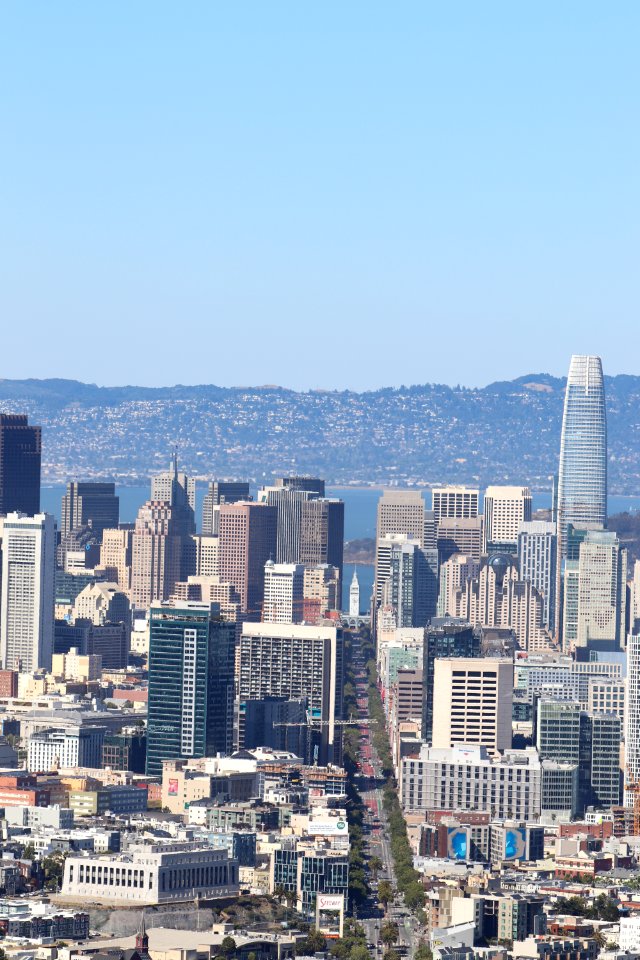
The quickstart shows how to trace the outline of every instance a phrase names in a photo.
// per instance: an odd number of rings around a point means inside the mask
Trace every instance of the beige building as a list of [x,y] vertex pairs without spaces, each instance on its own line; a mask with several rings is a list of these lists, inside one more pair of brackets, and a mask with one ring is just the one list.
[[340,609],[340,576],[338,568],[328,563],[304,567],[303,599],[303,620],[308,623],[313,623],[324,617],[327,611]]
[[480,568],[480,563],[468,554],[455,554],[440,566],[438,605],[437,612],[438,617],[450,616],[455,617],[460,616],[459,610],[462,590],[467,580],[478,576]]
[[71,648],[67,654],[53,654],[52,659],[52,666],[51,673],[55,676],[60,676],[66,679],[86,682],[100,679],[102,668],[102,656],[98,654],[80,655],[77,648]]
[[484,552],[508,551],[516,554],[520,525],[531,520],[532,510],[532,497],[529,487],[507,486],[490,486],[486,489],[484,501]]
[[173,509],[167,502],[147,501],[140,509],[136,521],[132,544],[131,601],[134,606],[147,610],[152,604],[167,601],[172,594],[176,583],[180,580],[183,542],[180,523],[174,518]]
[[200,576],[209,577],[213,576],[218,577],[220,570],[219,543],[219,537],[212,535],[199,535],[193,537],[196,550],[196,575]]
[[131,587],[131,574],[133,530],[104,529],[100,553],[100,567],[105,569],[107,578],[116,582],[121,590],[128,594]]
[[485,747],[493,753],[511,748],[512,738],[513,664],[511,660],[492,658],[446,658],[434,660],[433,747],[438,748],[448,748],[458,744],[477,744]]
[[115,582],[100,581],[94,584],[89,584],[79,593],[73,606],[73,620],[81,619],[88,620],[94,625],[99,626],[108,623],[130,623],[130,604],[126,595]]

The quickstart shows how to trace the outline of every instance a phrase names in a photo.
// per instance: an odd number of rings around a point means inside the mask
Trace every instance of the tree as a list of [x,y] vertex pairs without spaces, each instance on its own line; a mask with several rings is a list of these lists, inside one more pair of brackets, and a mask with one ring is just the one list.
[[383,943],[388,947],[397,942],[399,937],[399,932],[397,924],[390,922],[388,922],[381,927],[380,936]]
[[381,859],[377,856],[373,856],[369,861],[369,870],[375,879],[377,875],[384,865]]
[[388,881],[384,880],[379,883],[377,895],[379,901],[383,906],[386,912],[388,904],[394,901],[394,892],[391,885]]
[[28,842],[23,849],[22,855],[23,859],[27,860],[31,860],[35,859],[36,853],[34,844],[32,842]]
[[224,957],[230,957],[236,953],[237,947],[236,942],[234,938],[230,936],[225,936],[222,941],[220,945],[220,949]]
[[429,944],[424,941],[421,941],[414,954],[414,960],[433,960],[433,954]]

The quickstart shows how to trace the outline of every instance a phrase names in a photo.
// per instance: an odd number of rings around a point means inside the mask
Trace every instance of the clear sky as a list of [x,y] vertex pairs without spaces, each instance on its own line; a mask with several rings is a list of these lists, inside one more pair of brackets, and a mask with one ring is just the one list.
[[539,370],[565,375],[571,352],[599,352],[607,373],[639,373],[640,127],[640,4],[633,2],[385,2],[273,0],[215,2],[17,0],[0,5],[0,377],[64,376],[105,384],[203,383],[365,388],[432,381],[475,385]]

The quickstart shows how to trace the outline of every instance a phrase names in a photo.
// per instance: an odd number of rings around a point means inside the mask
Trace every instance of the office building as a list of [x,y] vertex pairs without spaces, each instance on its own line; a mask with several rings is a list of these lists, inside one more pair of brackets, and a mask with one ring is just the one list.
[[105,575],[108,580],[115,581],[125,593],[129,593],[131,586],[132,550],[133,536],[133,529],[104,529],[102,536],[102,541],[100,551],[100,567],[105,571]]
[[433,726],[435,662],[440,658],[451,657],[480,658],[480,637],[466,621],[450,619],[438,620],[433,621],[424,634],[423,653],[423,663],[424,695],[422,737],[430,744],[432,740]]
[[557,528],[555,523],[542,521],[528,521],[521,524],[518,534],[518,560],[520,579],[531,583],[543,599],[543,624],[550,632],[555,633],[556,597]]
[[528,487],[506,486],[489,486],[485,492],[484,503],[484,553],[502,552],[515,554],[517,552],[518,536],[521,525],[531,520],[532,506],[532,496]]
[[152,502],[164,503],[171,506],[175,522],[182,536],[190,536],[196,532],[195,519],[195,479],[189,477],[186,473],[178,471],[177,455],[174,454],[168,471],[152,477],[150,498]]
[[264,573],[265,580],[264,587],[263,621],[274,623],[301,623],[304,617],[304,568],[301,564],[287,563],[275,563],[271,559],[265,564]]
[[0,515],[19,512],[31,517],[38,514],[40,510],[41,448],[41,427],[29,425],[27,415],[8,414],[0,413]]
[[329,611],[339,610],[341,606],[341,591],[340,574],[338,568],[328,564],[317,565],[304,567],[304,583],[303,620],[307,623],[314,623],[326,616]]
[[310,499],[317,499],[317,495],[309,491],[285,486],[263,487],[259,493],[259,500],[276,508],[277,512],[277,542],[275,559],[280,563],[300,563],[302,544],[302,522],[303,504]]
[[100,655],[89,655],[81,654],[78,649],[72,647],[67,653],[53,653],[51,671],[52,675],[75,681],[88,682],[100,679],[102,670],[102,659]]
[[481,557],[483,544],[483,530],[481,517],[465,518],[445,518],[439,521],[437,529],[437,541],[438,561],[440,566],[456,554],[463,554],[479,562]]
[[91,768],[100,768],[102,764],[102,753],[105,728],[97,725],[77,726],[64,729],[49,729],[33,732],[29,738],[27,768],[30,772],[43,773],[57,770],[61,767],[70,768],[84,767]]
[[292,476],[278,477],[274,480],[275,487],[284,487],[295,490],[307,492],[318,498],[325,498],[326,494],[324,480],[306,475],[296,475]]
[[119,521],[119,497],[115,495],[115,484],[105,482],[79,482],[73,481],[68,483],[66,494],[62,497],[60,533],[62,537],[81,527],[90,527],[100,541],[105,528],[117,528]]
[[640,783],[640,633],[632,633],[627,639],[627,666],[626,709],[624,724],[625,754],[625,787],[624,800],[625,806],[633,807],[634,793],[628,787],[628,783],[635,784]]
[[432,489],[432,508],[437,525],[445,519],[473,519],[478,518],[479,490],[461,486],[450,485]]
[[601,676],[588,677],[587,709],[589,713],[615,714],[623,723],[625,714],[625,684],[623,680],[618,680]]
[[349,615],[352,617],[360,617],[360,588],[356,569],[354,568],[352,579],[349,590]]
[[193,540],[195,547],[195,575],[199,577],[219,577],[220,562],[219,535],[203,535],[194,536]]
[[558,527],[560,555],[564,557],[566,548],[567,524],[572,523],[577,526],[589,523],[606,524],[607,510],[607,430],[604,385],[601,358],[594,356],[573,355],[571,360],[565,395],[561,440],[558,488]]
[[[395,628],[425,626],[436,612],[437,598],[437,573],[429,563],[425,554],[418,542],[398,537],[387,537],[383,546],[389,545],[388,562],[388,574],[382,583],[382,595],[381,600],[383,607],[389,610]],[[381,559],[384,555],[382,547],[378,554]]]
[[2,584],[0,610],[0,657],[5,668],[31,672],[39,668],[50,669],[53,648],[54,614],[55,528],[53,517],[45,513],[29,517],[19,513],[11,513],[4,519],[2,545]]
[[458,746],[450,748],[436,748],[423,744],[418,755],[404,756],[401,761],[400,784],[400,798],[405,814],[425,814],[430,811],[447,810],[470,810],[490,813],[497,819],[535,820],[541,814],[541,766],[537,752],[533,747],[522,750],[507,750],[499,759],[491,756],[485,747],[477,745]]
[[262,618],[264,595],[264,570],[266,562],[275,557],[276,546],[277,514],[276,508],[262,503],[239,503],[220,505],[219,548],[219,576],[221,582],[230,584],[238,594],[243,615],[248,619],[258,621]]
[[627,551],[622,546],[615,533],[605,531],[589,530],[580,547],[578,566],[578,591],[577,624],[575,646],[596,650],[610,651],[624,649],[625,640],[627,561]]
[[467,580],[478,577],[480,569],[480,562],[466,554],[454,554],[440,566],[437,617],[457,617],[458,598],[462,596]]
[[235,624],[217,619],[217,612],[208,603],[186,602],[181,604],[152,606],[150,615],[149,668],[147,742],[147,775],[161,775],[163,760],[195,757],[214,756],[219,752],[228,753],[232,748],[235,652]]
[[337,499],[317,498],[306,500],[302,503],[301,540],[299,562],[307,565],[330,564],[338,569],[342,580],[344,537],[344,501]]
[[436,659],[434,663],[433,722],[432,742],[434,747],[447,748],[459,744],[483,744],[492,754],[510,748],[512,739],[513,665],[511,660],[487,658],[451,658],[447,659]]
[[250,500],[250,492],[249,483],[244,481],[214,480],[209,483],[208,490],[204,498],[202,508],[202,534],[206,536],[217,536],[219,511],[215,509],[223,503],[232,503]]
[[579,703],[549,699],[541,699],[536,706],[536,746],[542,760],[557,760],[576,765],[579,770],[579,808],[583,809],[590,805],[608,809],[618,804],[620,799],[620,764],[619,751],[622,732],[620,718],[612,714],[591,714],[581,710]]
[[88,900],[93,903],[154,905],[164,903],[191,902],[195,899],[236,898],[239,892],[237,861],[230,859],[226,848],[214,848],[196,841],[186,842],[167,841],[154,844],[141,844],[130,846],[125,854],[103,854],[99,856],[73,855],[66,857],[61,894],[75,900]]
[[148,501],[139,510],[132,539],[131,602],[135,607],[147,609],[154,603],[165,602],[172,594],[177,582],[186,578],[182,576],[183,538],[181,531],[182,525],[174,516],[173,508],[166,501]]
[[275,697],[290,701],[307,700],[310,723],[310,733],[317,763],[341,763],[339,729],[334,722],[342,718],[343,672],[343,643],[341,631],[336,626],[253,623],[243,623],[238,657],[239,667],[238,692],[240,718],[239,747],[244,748],[245,715],[247,702]]
[[99,581],[86,586],[77,596],[73,606],[73,620],[87,620],[96,626],[108,623],[124,623],[130,626],[131,616],[130,605],[127,595],[119,589],[118,584],[105,581]]

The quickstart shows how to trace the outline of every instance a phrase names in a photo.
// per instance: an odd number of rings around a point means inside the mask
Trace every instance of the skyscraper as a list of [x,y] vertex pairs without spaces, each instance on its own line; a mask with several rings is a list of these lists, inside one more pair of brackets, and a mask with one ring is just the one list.
[[303,501],[302,508],[301,542],[299,562],[308,565],[329,564],[338,568],[342,580],[344,540],[344,502],[336,498],[316,498]]
[[238,593],[243,613],[247,619],[259,621],[262,617],[264,594],[264,570],[266,562],[275,557],[276,547],[277,513],[276,508],[262,503],[240,502],[220,505],[219,548],[219,576],[221,582],[230,584]]
[[42,513],[31,517],[16,512],[8,514],[4,521],[2,545],[2,588],[0,612],[0,654],[4,668],[30,672],[39,668],[50,669],[53,649],[54,615],[55,528],[53,516]]
[[449,485],[444,487],[434,488],[432,492],[432,506],[435,520],[439,523],[443,518],[458,519],[470,519],[478,517],[479,490],[462,486]]
[[614,532],[589,530],[580,547],[578,566],[578,599],[576,645],[594,650],[611,651],[623,649],[625,641],[627,561],[627,553]]
[[627,681],[624,728],[625,738],[625,755],[626,767],[624,800],[625,806],[633,806],[634,794],[627,786],[631,783],[637,784],[640,780],[640,633],[633,633],[628,637],[627,646]]
[[169,470],[153,477],[151,481],[151,493],[150,500],[154,502],[160,502],[170,505],[174,522],[180,535],[186,537],[196,533],[195,518],[195,479],[190,477],[186,473],[178,471],[177,455],[174,454]]
[[64,537],[74,530],[87,526],[101,539],[105,528],[117,528],[119,521],[119,497],[115,495],[115,487],[114,483],[80,482],[71,481],[67,485],[66,494],[62,497],[61,514],[61,536]]
[[518,536],[518,561],[521,580],[532,583],[543,598],[544,603],[543,624],[553,633],[555,629],[555,619],[556,605],[555,601],[557,550],[556,525],[550,522],[540,521],[529,521],[521,524]]
[[503,552],[515,553],[517,549],[518,534],[521,523],[531,521],[532,505],[532,496],[528,487],[508,486],[489,486],[485,492],[484,505],[484,553]]
[[0,515],[5,515],[11,512],[20,512],[32,517],[40,512],[41,436],[41,428],[37,426],[29,426],[27,415],[0,414]]
[[279,563],[296,563],[300,562],[302,540],[302,515],[304,503],[308,500],[317,498],[316,494],[295,487],[281,486],[263,487],[259,494],[259,500],[277,508],[277,540],[275,560]]
[[334,721],[341,718],[343,689],[343,643],[341,630],[333,626],[322,625],[316,626],[287,624],[245,623],[240,640],[238,689],[239,703],[239,746],[243,748],[247,701],[278,697],[288,701],[307,700],[308,717],[312,722],[312,735],[318,750],[317,761],[322,764],[342,762],[340,751],[341,739]]
[[447,748],[463,744],[481,744],[494,753],[511,747],[512,741],[513,661],[508,659],[480,658],[436,658],[434,665],[433,747]]
[[433,714],[435,661],[442,657],[480,657],[480,633],[474,632],[470,624],[462,620],[444,619],[432,623],[424,634],[423,659],[424,701],[423,710],[422,738],[431,743],[433,727]]
[[175,519],[172,508],[168,502],[147,501],[139,510],[132,541],[131,601],[136,607],[148,609],[153,603],[160,603],[168,600],[172,594],[176,583],[183,579],[181,575],[184,537],[180,535],[180,525]]
[[299,623],[303,620],[304,596],[304,568],[301,564],[285,563],[277,564],[270,560],[265,564],[264,573],[265,578],[264,589],[263,621],[273,623]]
[[202,534],[209,536],[218,534],[218,512],[216,508],[223,503],[232,503],[249,500],[250,490],[249,483],[244,481],[214,480],[209,483],[208,491],[204,498],[202,508]]
[[150,619],[149,674],[149,703],[147,733],[147,774],[155,776],[162,774],[162,760],[208,756],[230,752],[232,748],[235,644],[235,624],[217,619],[215,608],[208,603],[184,602],[152,607]]
[[567,523],[578,525],[594,522],[605,525],[607,513],[607,434],[604,383],[600,357],[573,355],[571,360],[565,395],[561,440],[558,489],[558,532],[560,557],[565,557]]

